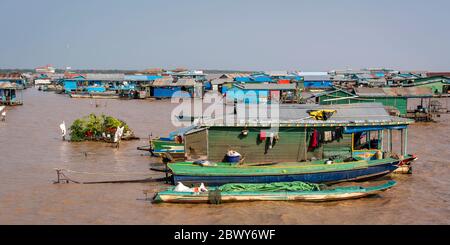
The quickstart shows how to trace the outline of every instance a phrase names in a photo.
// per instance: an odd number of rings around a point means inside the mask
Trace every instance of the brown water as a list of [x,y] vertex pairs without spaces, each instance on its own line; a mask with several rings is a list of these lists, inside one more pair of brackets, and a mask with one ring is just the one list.
[[[170,113],[174,106],[168,102],[135,100],[131,101],[108,100],[72,99],[65,96],[28,89],[24,92],[25,105],[20,107],[8,108],[7,122],[0,122],[0,224],[450,224],[450,118],[447,114],[441,118],[439,123],[413,125],[409,131],[409,152],[418,154],[419,160],[414,162],[414,175],[390,175],[392,179],[398,181],[398,186],[376,197],[329,203],[263,202],[215,205],[178,205],[172,204],[154,205],[144,200],[143,190],[157,191],[166,188],[164,184],[157,183],[80,185],[74,184],[51,184],[56,178],[54,167],[93,173],[104,173],[100,175],[73,174],[74,179],[95,180],[158,177],[163,175],[149,171],[149,166],[156,162],[135,149],[144,144],[151,131],[155,135],[164,135],[175,129],[170,123]],[[142,140],[122,143],[118,150],[104,143],[70,143],[61,141],[59,125],[63,119],[68,126],[74,119],[93,112],[109,114],[124,119]]]

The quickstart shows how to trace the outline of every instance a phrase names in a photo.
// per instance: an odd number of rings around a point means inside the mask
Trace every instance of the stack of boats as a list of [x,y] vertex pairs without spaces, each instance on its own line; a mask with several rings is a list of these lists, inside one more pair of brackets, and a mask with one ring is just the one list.
[[[364,104],[324,106],[314,105],[280,105],[278,120],[261,120],[257,118],[248,118],[230,123],[220,119],[203,120],[190,127],[173,133],[167,138],[153,139],[147,150],[167,158],[167,154],[175,156],[165,160],[171,182],[177,186],[155,194],[154,202],[163,202],[196,203],[200,202],[214,203],[238,201],[276,200],[309,201],[331,201],[357,198],[377,194],[396,185],[394,180],[379,185],[331,186],[339,182],[364,181],[375,179],[397,171],[411,173],[411,163],[417,158],[407,152],[407,130],[410,120],[389,115],[381,104],[371,103]],[[393,152],[394,135],[400,135],[400,153]],[[180,191],[179,185],[195,187]],[[182,155],[184,160],[174,161]],[[194,188],[203,184],[207,188]]]

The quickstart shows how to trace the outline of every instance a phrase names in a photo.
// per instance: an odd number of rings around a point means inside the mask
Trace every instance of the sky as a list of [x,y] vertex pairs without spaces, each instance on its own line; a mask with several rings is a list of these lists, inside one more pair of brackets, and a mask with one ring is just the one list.
[[124,0],[0,0],[0,68],[34,68],[42,65],[51,64],[59,68],[71,67],[75,69],[142,69],[159,67],[169,69],[179,67],[194,69],[278,70],[325,71],[335,69],[382,67],[406,70],[450,71],[450,0],[299,0],[295,1],[235,0]]

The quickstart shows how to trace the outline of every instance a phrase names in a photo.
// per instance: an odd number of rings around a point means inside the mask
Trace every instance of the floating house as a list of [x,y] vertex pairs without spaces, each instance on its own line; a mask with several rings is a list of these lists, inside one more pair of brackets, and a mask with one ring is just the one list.
[[448,77],[442,76],[433,76],[435,77],[419,78],[414,80],[414,81],[407,83],[403,84],[404,87],[411,87],[426,88],[430,88],[434,94],[448,94],[450,90],[450,80]]
[[82,93],[103,93],[107,91],[114,91],[134,89],[134,84],[124,83],[125,78],[124,74],[69,74],[62,79],[63,86],[66,93],[75,93],[73,92]]
[[211,90],[217,92],[222,93],[220,94],[225,94],[227,90],[231,89],[232,88],[234,83],[234,79],[230,78],[217,78],[212,80],[211,79],[210,85],[211,83]]
[[299,72],[298,75],[299,76],[303,78],[303,87],[307,90],[323,90],[330,89],[333,85],[333,83],[330,75],[326,72]]
[[433,94],[430,88],[411,88],[397,87],[393,88],[389,87],[381,88],[373,88],[361,87],[359,88],[354,88],[353,93],[340,89],[335,88],[331,91],[329,91],[315,95],[316,103],[323,105],[337,105],[344,104],[367,103],[375,102],[383,104],[387,108],[398,110],[399,115],[403,116],[407,114],[408,108],[408,100],[415,99],[431,98]]
[[[127,83],[127,86],[123,85],[119,89],[126,90],[136,90],[138,93],[138,98],[142,99],[151,97],[151,87],[154,80],[163,78],[163,76],[159,75],[125,75],[124,79]],[[134,84],[133,88],[128,84]]]
[[[310,161],[316,159],[343,159],[354,157],[361,159],[374,159],[377,151],[386,152],[392,152],[393,148],[392,135],[394,131],[399,131],[401,136],[401,155],[407,155],[407,126],[414,121],[408,119],[390,116],[381,103],[371,103],[367,104],[323,106],[319,105],[280,105],[279,120],[263,120],[256,118],[247,118],[243,120],[236,119],[234,123],[225,123],[223,119],[210,120],[201,122],[197,128],[185,133],[185,153],[187,159],[206,159],[219,162],[223,160],[227,151],[232,150],[239,152],[248,163],[281,162],[295,162]],[[318,110],[335,110],[334,114],[326,120],[318,120],[310,116],[309,112]]]
[[288,84],[266,83],[235,83],[232,89],[228,90],[226,94],[226,101],[230,103],[234,102],[257,103],[269,103],[273,102],[284,103],[290,102],[291,103],[298,101],[298,95],[297,88],[296,84],[292,83]]
[[189,70],[185,71],[174,72],[171,74],[170,75],[176,79],[180,78],[181,79],[193,79],[198,82],[202,82],[207,81],[206,76],[203,71],[197,70]]
[[4,82],[8,82],[22,87],[25,89],[27,86],[27,80],[25,76],[20,73],[7,73],[5,74],[0,74],[0,83]]
[[202,97],[202,83],[196,82],[194,78],[186,79],[178,79],[176,82],[171,76],[166,78],[161,78],[157,79],[152,83],[151,88],[151,96],[155,98],[170,98],[174,96],[185,96],[176,92],[182,92],[180,91],[186,92],[192,97]]
[[23,89],[25,88],[26,84],[25,80],[21,74],[15,73],[9,74],[0,74],[0,104],[5,105],[23,105]]
[[22,105],[23,103],[23,87],[15,83],[7,82],[0,82],[0,104],[3,105]]

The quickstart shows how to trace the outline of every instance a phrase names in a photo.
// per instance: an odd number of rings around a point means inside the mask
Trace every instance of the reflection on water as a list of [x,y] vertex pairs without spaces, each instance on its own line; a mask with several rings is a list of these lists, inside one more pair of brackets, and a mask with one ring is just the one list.
[[[7,121],[0,124],[0,224],[7,224],[280,224],[450,224],[450,153],[448,149],[450,129],[449,115],[442,116],[439,123],[413,125],[409,131],[409,150],[420,157],[414,166],[414,174],[391,176],[400,183],[393,189],[379,196],[357,200],[327,203],[265,202],[235,203],[216,206],[206,205],[155,205],[140,200],[144,197],[143,190],[157,191],[168,187],[161,183],[132,184],[64,185],[53,185],[52,181],[56,179],[54,168],[63,168],[92,173],[103,173],[101,175],[71,174],[75,179],[94,180],[159,177],[163,174],[149,171],[149,167],[157,161],[141,154],[135,147],[147,144],[148,135],[164,135],[175,129],[170,123],[170,113],[174,105],[166,101],[140,101],[72,99],[65,96],[28,89],[24,92],[25,106],[9,108]],[[69,125],[75,119],[93,112],[109,114],[125,120],[142,140],[123,142],[118,150],[104,143],[75,143],[61,142],[59,125],[63,120]]]

